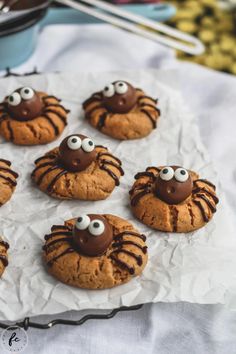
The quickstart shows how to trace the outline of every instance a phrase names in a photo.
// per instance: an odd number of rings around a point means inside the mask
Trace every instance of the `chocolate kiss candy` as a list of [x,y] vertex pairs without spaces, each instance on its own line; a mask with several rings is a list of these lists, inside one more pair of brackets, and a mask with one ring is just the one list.
[[103,103],[107,110],[113,113],[127,113],[136,105],[137,101],[137,97],[136,90],[133,86],[126,82],[122,81],[116,81],[109,85],[104,88],[103,93]]
[[181,167],[177,166],[170,166],[162,168],[156,180],[155,185],[155,192],[158,198],[167,203],[171,205],[178,204],[182,202],[190,196],[192,192],[193,186],[192,178],[191,177],[187,170]]
[[69,171],[76,172],[85,170],[96,158],[97,153],[96,152],[94,143],[91,139],[86,136],[79,134],[75,135],[71,135],[65,138],[62,142],[59,147],[59,162]]
[[18,89],[8,96],[7,101],[7,109],[12,117],[17,120],[22,121],[29,121],[41,115],[44,105],[42,100],[38,93],[33,90],[32,88],[28,87],[23,87]]
[[102,255],[106,251],[110,245],[113,239],[113,232],[111,226],[103,216],[95,214],[90,214],[88,215],[83,215],[78,218],[73,230],[73,237],[74,243],[78,250],[85,255],[94,257]]

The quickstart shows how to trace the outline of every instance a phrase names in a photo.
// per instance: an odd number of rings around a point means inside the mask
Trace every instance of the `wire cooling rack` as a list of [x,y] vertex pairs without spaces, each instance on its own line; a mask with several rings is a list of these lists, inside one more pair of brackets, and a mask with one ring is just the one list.
[[[136,306],[126,307],[122,307],[115,309],[108,313],[104,314],[89,314],[84,316],[77,320],[55,319],[47,323],[39,323],[31,321],[29,317],[27,317],[23,320],[15,323],[14,324],[10,323],[6,323],[0,322],[0,328],[5,329],[9,327],[20,327],[27,331],[30,328],[42,329],[43,330],[50,329],[56,325],[60,325],[78,326],[82,325],[89,320],[105,320],[110,319],[116,316],[116,314],[120,312],[133,311],[141,309],[143,305],[141,304]],[[37,74],[41,74],[35,67],[32,71],[24,73],[18,73],[12,72],[10,68],[6,68],[6,72],[0,77],[19,76],[28,76]]]
[[120,312],[131,311],[139,310],[144,305],[135,305],[137,306],[126,307],[122,307],[115,309],[114,308],[111,312],[104,314],[89,314],[84,316],[77,320],[55,319],[47,323],[39,323],[31,321],[29,317],[27,317],[23,320],[19,322],[13,323],[15,324],[9,323],[4,323],[0,322],[0,328],[5,329],[9,327],[20,327],[24,329],[26,331],[30,328],[42,329],[43,330],[49,329],[57,325],[62,324],[60,325],[78,326],[82,325],[89,320],[105,320],[113,318],[116,314]]

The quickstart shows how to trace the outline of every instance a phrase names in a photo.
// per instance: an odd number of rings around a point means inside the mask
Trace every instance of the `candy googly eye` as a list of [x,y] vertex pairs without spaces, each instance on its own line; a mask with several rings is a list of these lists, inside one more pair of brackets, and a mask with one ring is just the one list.
[[174,175],[176,180],[180,182],[184,182],[188,180],[189,176],[189,174],[187,170],[183,168],[177,168],[175,171]]
[[105,229],[105,225],[104,224],[101,220],[96,219],[92,221],[89,225],[88,229],[91,235],[95,236],[99,236],[103,233]]
[[77,150],[81,148],[82,143],[80,137],[76,136],[72,136],[68,139],[67,144],[67,146],[72,150]]
[[128,86],[125,82],[119,81],[120,82],[116,82],[114,86],[115,86],[115,92],[118,94],[125,94],[128,90]]
[[103,91],[103,94],[104,96],[109,98],[110,97],[114,96],[115,92],[115,88],[113,84],[109,84],[111,85],[106,86]]
[[95,146],[94,142],[89,138],[85,138],[82,142],[82,149],[86,152],[92,152],[94,150]]
[[33,98],[34,94],[34,92],[32,88],[28,87],[23,87],[20,91],[21,98],[25,100],[29,100],[29,99]]
[[170,167],[164,167],[160,172],[160,178],[163,180],[168,181],[172,179],[174,175],[174,170]]
[[82,215],[78,217],[75,225],[76,229],[80,230],[84,230],[87,229],[90,224],[90,219],[88,215],[84,214],[85,215]]
[[21,102],[21,97],[19,93],[18,92],[14,92],[8,97],[8,101],[7,99],[9,105],[14,106],[16,106],[20,104]]

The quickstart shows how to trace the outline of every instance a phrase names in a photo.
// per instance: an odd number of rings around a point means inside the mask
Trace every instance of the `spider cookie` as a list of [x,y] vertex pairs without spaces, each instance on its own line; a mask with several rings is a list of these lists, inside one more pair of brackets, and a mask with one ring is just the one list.
[[129,83],[122,81],[116,81],[105,87],[103,91],[94,93],[94,94],[82,104],[85,112],[85,117],[89,120],[90,124],[105,134],[117,139],[124,140],[141,138],[150,134],[152,130],[156,128],[157,121],[160,115],[160,111],[156,106],[157,100],[148,96],[140,89],[135,88]]
[[93,140],[83,135],[79,134],[69,136],[63,140],[59,147],[54,149],[35,161],[36,167],[32,173],[32,177],[39,189],[53,197],[60,199],[100,200],[107,198],[111,193],[115,187],[119,185],[119,179],[124,173],[121,165],[121,161],[110,153],[107,148],[99,145],[95,146]]
[[127,221],[116,216],[112,215],[88,214],[90,215],[81,215],[76,219],[66,221],[64,225],[57,225],[52,227],[52,233],[45,236],[45,244],[43,247],[43,257],[47,265],[48,272],[62,282],[72,286],[89,289],[101,289],[110,288],[128,282],[133,277],[141,274],[147,262],[147,247],[145,243],[146,237],[135,230],[133,226]]
[[14,171],[11,168],[11,162],[7,160],[3,159],[0,159],[0,207],[8,201],[11,197],[14,191],[17,184],[16,178],[17,179],[18,178],[18,174]]
[[168,166],[166,167],[148,167],[145,172],[138,173],[135,177],[136,181],[130,191],[131,207],[135,216],[145,224],[155,229],[168,232],[189,232],[200,228],[210,221],[216,211],[216,205],[219,201],[215,192],[215,186],[210,182],[204,179],[200,179],[196,173],[177,166]]
[[23,87],[18,89],[8,96],[5,99],[0,105],[0,133],[6,140],[18,145],[35,145],[48,143],[56,139],[62,132],[67,124],[67,114],[70,112],[60,104],[60,100],[53,96],[48,96],[46,93],[34,91],[31,87]]
[[7,252],[9,248],[9,244],[6,242],[0,237],[0,277],[1,277],[5,269],[8,265],[8,259]]

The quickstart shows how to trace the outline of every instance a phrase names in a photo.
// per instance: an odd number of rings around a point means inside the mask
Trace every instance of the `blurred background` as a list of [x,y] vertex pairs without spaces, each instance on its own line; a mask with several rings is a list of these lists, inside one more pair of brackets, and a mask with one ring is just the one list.
[[[162,1],[169,3],[175,6],[177,10],[176,15],[166,23],[182,31],[198,37],[206,46],[206,51],[203,55],[197,56],[192,56],[179,51],[177,55],[179,59],[195,62],[213,69],[229,73],[236,75],[236,0],[227,1],[207,0],[166,0]],[[139,0],[141,1],[123,0],[116,0],[115,3],[155,3],[153,2],[159,3],[161,1]]]

